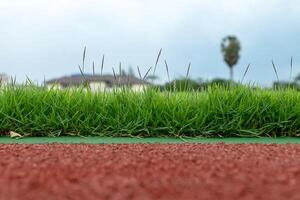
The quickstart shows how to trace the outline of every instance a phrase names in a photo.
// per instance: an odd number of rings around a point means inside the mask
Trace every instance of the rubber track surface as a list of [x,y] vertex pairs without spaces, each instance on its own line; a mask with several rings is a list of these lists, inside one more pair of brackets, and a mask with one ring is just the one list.
[[26,200],[69,199],[85,199],[90,200],[97,199],[118,199],[122,200],[133,199],[145,200],[150,199],[237,199],[300,199],[300,145],[226,144],[219,143],[217,144],[151,144],[107,145],[54,144],[46,145],[0,145],[0,198],[5,200],[18,199]]

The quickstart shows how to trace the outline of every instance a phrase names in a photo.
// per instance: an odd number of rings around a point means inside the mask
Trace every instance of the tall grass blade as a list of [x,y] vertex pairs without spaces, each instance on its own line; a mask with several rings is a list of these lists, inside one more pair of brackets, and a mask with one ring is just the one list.
[[191,66],[191,62],[190,61],[187,69],[186,78],[187,79],[188,79],[190,71]]
[[293,57],[291,57],[290,62],[290,73],[289,80],[289,84],[291,84],[292,78],[293,64]]
[[278,84],[279,82],[279,78],[276,67],[272,59],[272,65],[277,78]]
[[167,73],[168,78],[168,82],[170,82],[169,69],[168,65],[166,60],[164,60]]
[[[13,78],[11,75],[11,83],[13,87],[16,86],[16,74]],[[2,76],[1,78],[1,84],[2,82]]]
[[186,75],[185,80],[185,89],[189,89],[187,87],[188,79],[190,71],[191,66],[191,62],[190,61],[188,66]]
[[101,64],[101,73],[100,73],[102,77],[103,73],[104,63],[105,55],[103,53]]
[[86,54],[86,45],[84,48],[82,62],[82,70],[84,73],[85,68],[85,64]]
[[92,64],[93,72],[93,76],[95,76],[95,64],[93,60],[93,66]]
[[157,56],[154,69],[153,74],[154,75],[155,75],[156,69],[159,61],[160,55],[161,57],[162,47],[159,51],[159,52]]
[[118,85],[117,78],[114,68],[112,68],[114,79],[114,85]]
[[241,83],[243,83],[243,81],[249,69],[251,64],[249,63],[247,66],[242,78]]
[[117,79],[116,74],[114,68],[112,68],[114,78],[115,82]]
[[142,76],[138,65],[137,68],[140,79],[142,79]]
[[122,76],[122,65],[120,61],[119,64],[119,75]]
[[151,66],[147,71],[142,80],[143,80],[143,81],[147,78],[148,74],[152,68]]
[[26,83],[28,83],[28,85],[34,85],[33,81],[26,75]]
[[80,69],[81,76],[82,76],[84,80],[83,85],[88,87],[89,89],[90,87],[88,83],[88,80],[87,80],[85,75],[84,74],[83,70],[81,69],[80,65],[78,65],[79,71]]

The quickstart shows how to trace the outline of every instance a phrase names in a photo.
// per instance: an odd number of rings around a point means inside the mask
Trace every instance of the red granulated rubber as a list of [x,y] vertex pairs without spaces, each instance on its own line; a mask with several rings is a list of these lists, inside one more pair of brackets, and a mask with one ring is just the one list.
[[300,199],[300,145],[250,144],[227,144],[220,143],[216,144],[127,144],[105,145],[63,144],[31,145],[24,145],[18,144],[10,145],[0,144],[0,198],[6,200],[20,199],[25,200],[39,200],[56,199],[93,200],[110,199],[119,200],[136,199],[140,200],[157,199],[166,199],[171,200],[182,199],[186,200],[193,199],[226,199],[230,200],[237,199]]

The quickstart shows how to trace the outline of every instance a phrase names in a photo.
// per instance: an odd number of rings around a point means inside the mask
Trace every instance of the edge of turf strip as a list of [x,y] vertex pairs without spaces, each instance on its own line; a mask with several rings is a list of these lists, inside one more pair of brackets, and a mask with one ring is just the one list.
[[243,143],[252,143],[275,144],[286,144],[291,143],[296,144],[300,143],[300,138],[288,137],[269,138],[265,137],[261,138],[161,138],[157,137],[147,138],[141,138],[119,137],[102,137],[98,136],[92,137],[86,137],[64,136],[59,137],[27,137],[23,138],[15,139],[8,137],[0,137],[0,144],[45,144],[52,143],[75,144],[128,144],[151,143],[161,143],[165,144],[170,143],[218,143],[222,142],[230,144]]

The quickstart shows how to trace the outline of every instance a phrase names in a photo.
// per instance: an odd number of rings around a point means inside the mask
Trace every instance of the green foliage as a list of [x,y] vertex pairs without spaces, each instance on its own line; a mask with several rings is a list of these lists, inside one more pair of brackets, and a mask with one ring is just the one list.
[[29,86],[25,87],[6,87],[0,90],[0,131],[4,133],[10,130],[30,136],[90,135],[113,136],[141,136],[145,137],[156,136],[191,136],[220,137],[235,136],[246,137],[269,136],[299,136],[300,130],[300,93],[292,89],[265,90],[258,88],[254,89],[237,85],[232,88],[217,86],[212,86],[201,92],[162,92],[152,89],[139,93],[124,89],[120,91],[92,93],[83,89],[73,90],[48,90],[41,88]]
[[300,90],[300,89],[299,85],[295,82],[288,82],[280,81],[277,81],[273,82],[273,89],[289,89]]
[[165,84],[165,90],[170,91],[195,91],[201,89],[201,84],[196,81],[195,81],[191,79],[181,78],[183,79],[176,79],[170,82]]
[[233,82],[228,80],[219,78],[214,78],[216,79],[212,79],[211,81],[208,81],[201,83],[201,88],[203,89],[207,89],[208,87],[212,87],[216,86],[221,87],[228,88],[232,85],[236,85],[237,84]]
[[279,89],[277,88],[284,89],[292,89],[300,91],[300,74],[299,74],[293,79],[295,80],[285,81],[277,81],[273,82],[273,89]]
[[211,84],[225,86],[229,85],[231,82],[225,79],[217,78],[213,79],[210,83]]
[[230,88],[230,85],[237,84],[230,81],[224,79],[218,78],[216,78],[210,81],[201,81],[203,80],[196,81],[192,79],[189,79],[183,78],[181,79],[176,79],[164,85],[164,89],[168,91],[190,91],[190,92],[194,91],[198,91],[205,90],[212,86],[218,86]]

